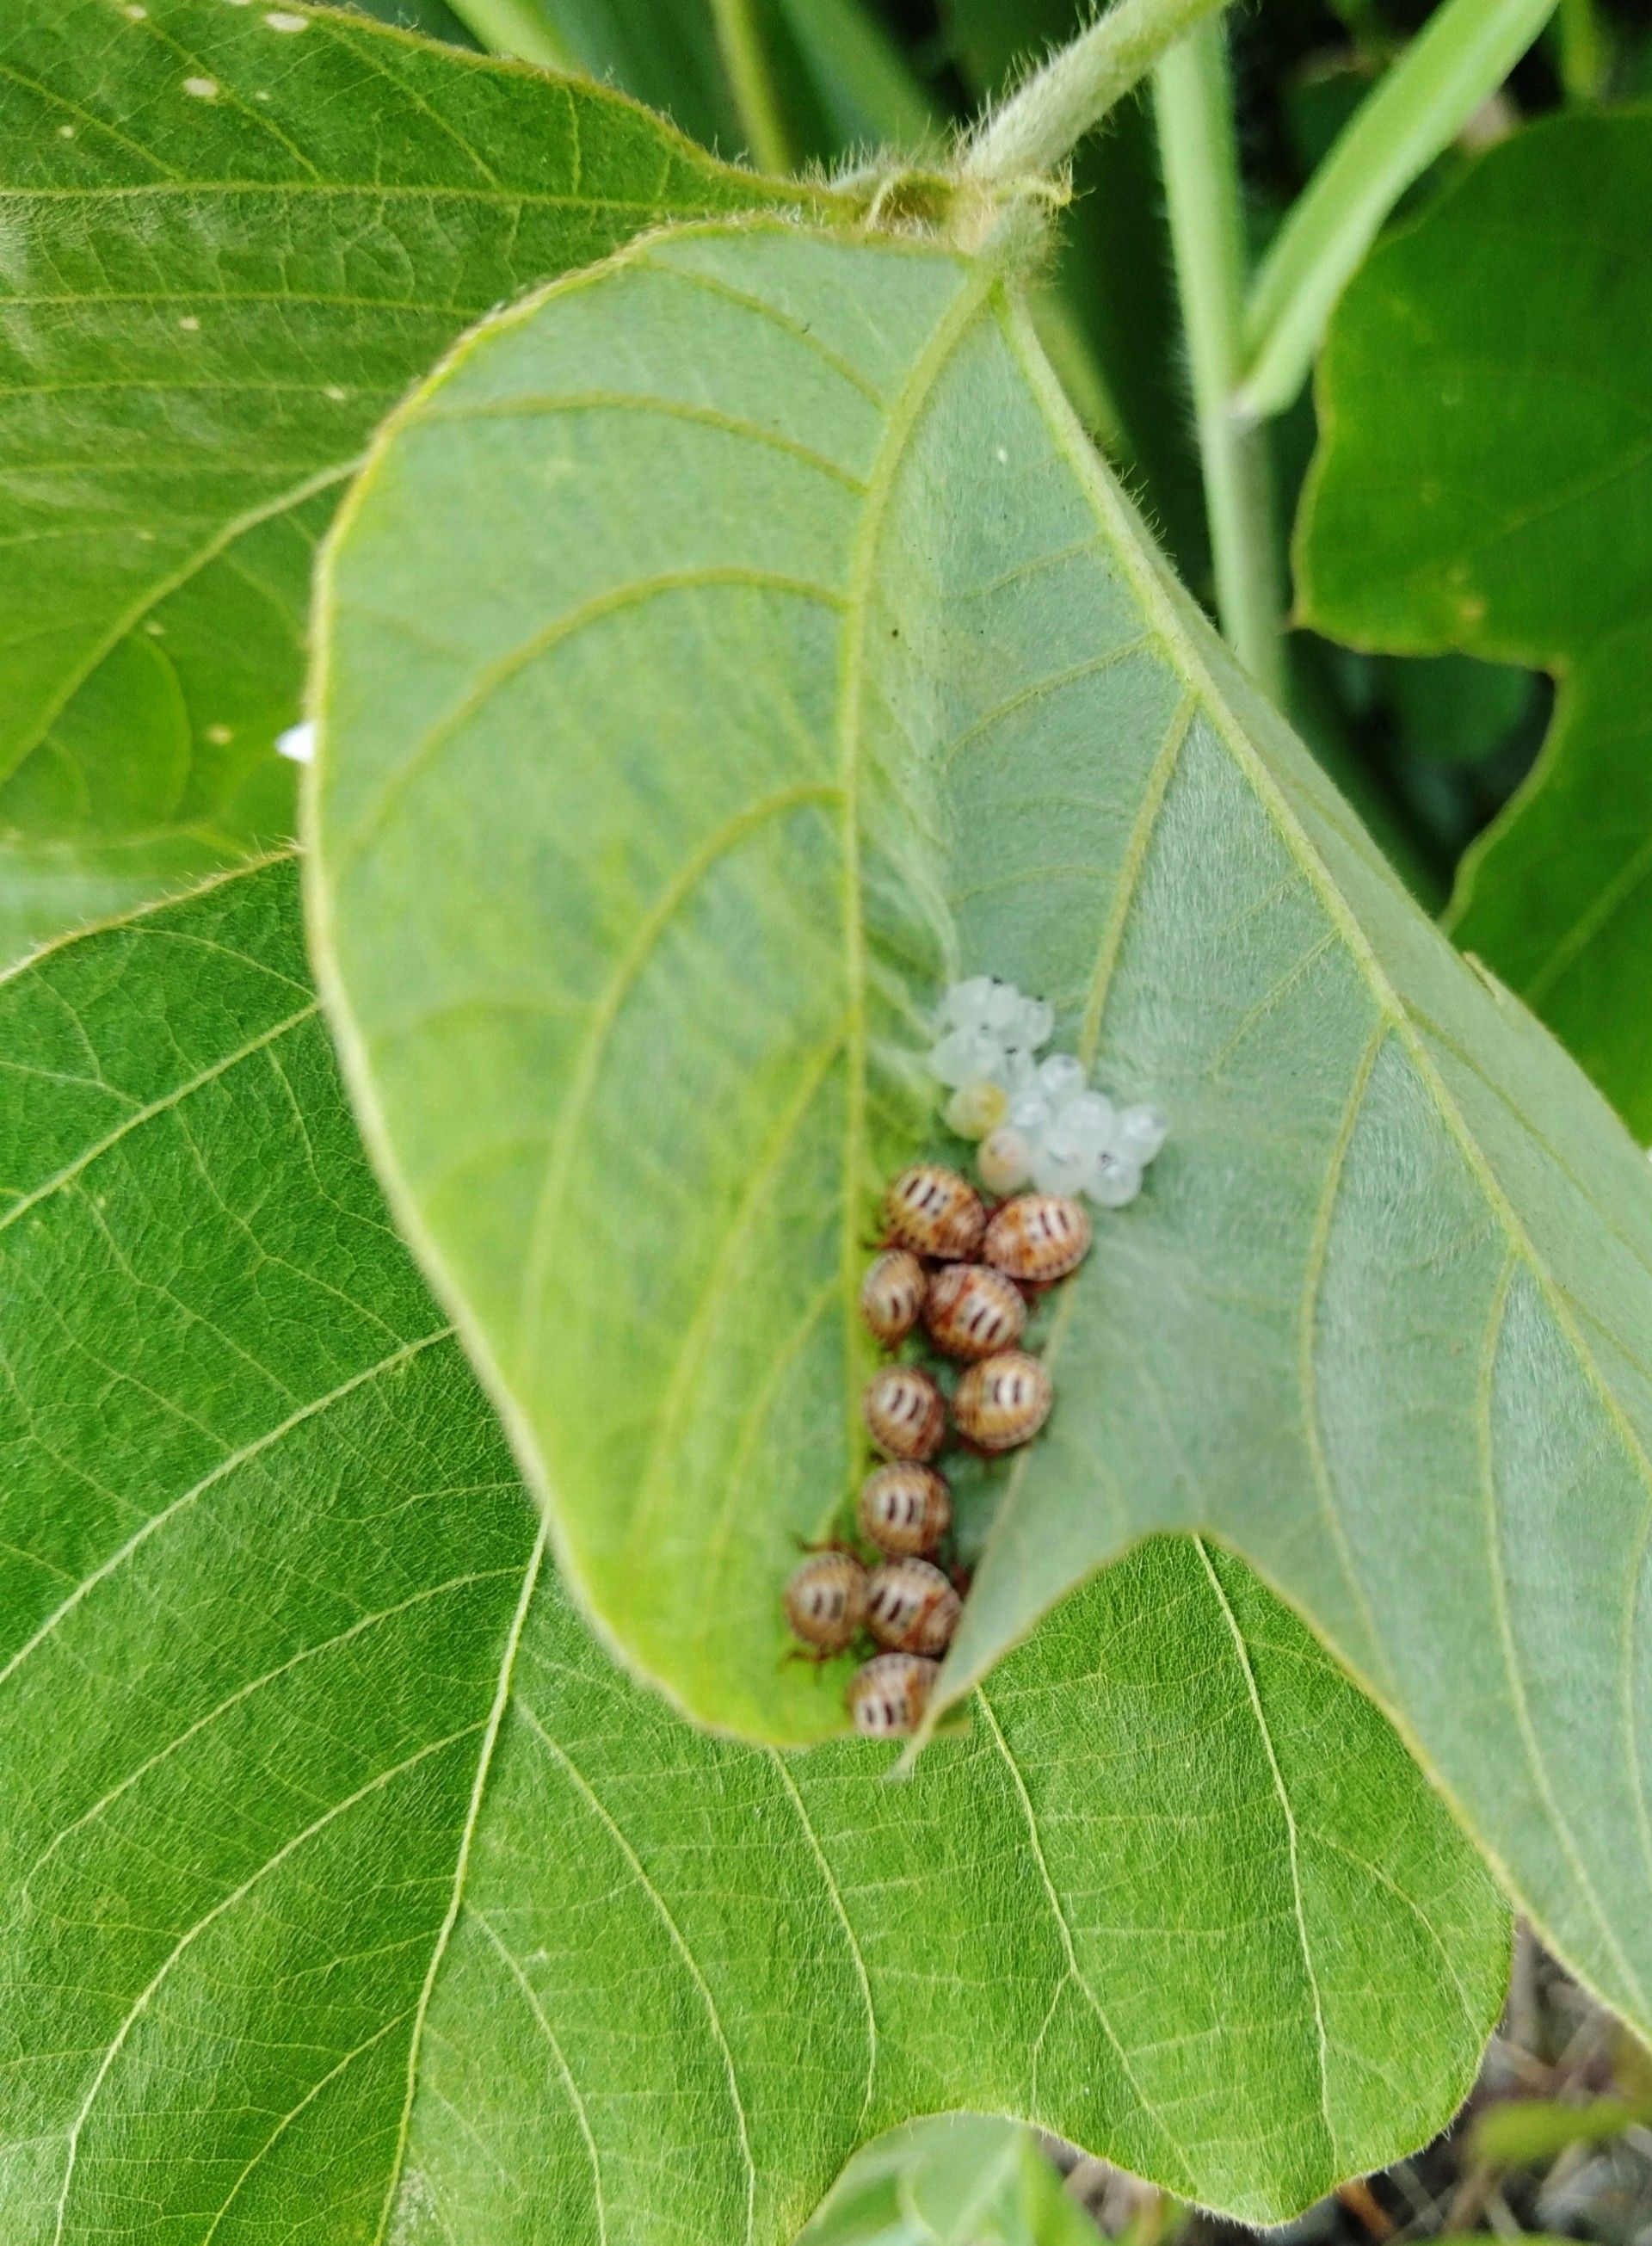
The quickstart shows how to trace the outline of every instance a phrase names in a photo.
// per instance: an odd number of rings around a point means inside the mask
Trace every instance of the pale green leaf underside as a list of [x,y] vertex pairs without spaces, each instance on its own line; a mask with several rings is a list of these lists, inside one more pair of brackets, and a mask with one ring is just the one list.
[[0,32],[0,962],[65,926],[128,905],[292,830],[292,770],[273,755],[275,733],[297,717],[314,546],[374,425],[468,323],[530,283],[589,262],[661,220],[796,197],[713,161],[665,125],[608,92],[425,44],[350,15],[201,0],[10,0]]
[[315,816],[315,919],[360,1106],[395,1198],[506,1412],[581,1598],[629,1657],[710,1722],[792,1739],[830,1727],[838,1684],[783,1669],[776,1595],[799,1532],[829,1521],[857,1470],[853,1290],[878,1181],[923,1140],[922,1018],[948,973],[988,969],[1046,993],[1107,1090],[1165,1103],[1173,1134],[1140,1204],[1103,1224],[1097,1252],[1049,1317],[1058,1404],[1048,1435],[1013,1468],[948,1672],[962,1693],[1070,1587],[1149,1528],[1197,1524],[1243,1548],[1385,1703],[1507,1879],[1576,1966],[1643,2027],[1652,2026],[1645,1559],[1652,1405],[1652,1187],[1642,1158],[1545,1032],[1451,952],[1161,568],[1135,515],[1081,439],[1016,309],[987,272],[935,250],[836,244],[760,227],[660,238],[493,325],[391,426],[331,554]]
[[908,2124],[878,2141],[857,2156],[797,2241],[797,2246],[1098,2246],[1100,2233],[1064,2192],[1055,2169],[1029,2133],[1014,2124],[976,2115],[952,2114]]
[[1276,2218],[1438,2128],[1466,2088],[1503,1989],[1507,1928],[1488,1878],[1379,1716],[1240,1563],[1189,1541],[1157,1540],[1072,1600],[994,1682],[970,1739],[942,1742],[912,1786],[887,1783],[891,1752],[848,1743],[797,1758],[706,1738],[609,1664],[536,1556],[538,1519],[459,1349],[389,1225],[343,1102],[303,959],[296,872],[280,862],[56,950],[0,986],[0,1757],[8,1807],[0,1840],[0,2233],[10,2246],[255,2246],[387,2236],[403,2246],[782,2246],[862,2140],[913,2114],[957,2105],[1019,2114],[1240,2215]]

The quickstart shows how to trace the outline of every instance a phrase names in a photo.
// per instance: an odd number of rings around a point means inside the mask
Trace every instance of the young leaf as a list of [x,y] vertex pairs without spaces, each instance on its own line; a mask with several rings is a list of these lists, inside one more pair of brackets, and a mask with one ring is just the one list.
[[663,217],[763,205],[787,193],[716,164],[665,126],[608,92],[424,44],[353,15],[191,0],[123,8],[104,0],[12,0],[0,31],[0,148],[8,244],[0,274],[0,962],[74,921],[126,905],[290,831],[292,770],[271,754],[275,733],[296,717],[312,551],[371,428],[467,323],[529,283],[598,257]]
[[1410,228],[1380,248],[1349,290],[1331,328],[1321,374],[1322,447],[1309,484],[1296,540],[1300,600],[1308,620],[1336,637],[1411,652],[1451,649],[1548,668],[1560,679],[1554,728],[1531,780],[1463,867],[1454,929],[1548,1021],[1643,1140],[1652,1136],[1652,1015],[1639,998],[1652,929],[1652,638],[1646,623],[1652,578],[1643,371],[1652,335],[1652,275],[1642,253],[1652,174],[1652,116],[1588,113],[1540,123],[1485,154]]
[[1435,2132],[1467,2087],[1503,1989],[1507,1926],[1489,1880],[1380,1718],[1236,1562],[1162,1539],[1082,1593],[995,1682],[971,1739],[943,1742],[911,1787],[887,1783],[890,1751],[853,1743],[791,1760],[694,1732],[607,1663],[541,1564],[538,1521],[457,1345],[386,1221],[340,1092],[303,963],[294,869],[279,862],[55,949],[0,987],[0,1740],[8,1798],[0,1843],[1,2236],[74,2246],[161,2233],[242,2246],[285,2232],[459,2246],[781,2246],[862,2140],[915,2112],[962,2104],[1023,2114],[1247,2219],[1275,2219]]
[[858,2154],[795,2243],[797,2246],[1098,2246],[1100,2233],[1064,2193],[1053,2167],[1027,2130],[1006,2120],[974,2115],[951,2114],[908,2123]]
[[1055,1002],[1057,1033],[1116,1094],[1162,1101],[1173,1134],[1139,1205],[1115,1216],[1039,1332],[1058,1388],[1050,1429],[1002,1476],[1003,1498],[944,1681],[955,1698],[1087,1573],[1153,1527],[1207,1527],[1251,1556],[1391,1710],[1549,1935],[1614,2003],[1652,2023],[1651,1834],[1639,1736],[1652,1421],[1652,1184],[1642,1156],[1546,1034],[1441,939],[1160,565],[1138,518],[1085,444],[998,273],[935,248],[835,242],[760,224],[664,235],[487,326],[390,426],[350,502],[324,572],[312,895],[315,931],[358,1105],[393,1198],[504,1409],[580,1596],[611,1640],[703,1719],[768,1738],[810,1738],[837,1722],[833,1691],[784,1671],[776,1597],[799,1535],[828,1533],[862,1468],[857,1392],[871,1359],[853,1306],[881,1181],[934,1136],[928,1012],[950,974],[992,970]]

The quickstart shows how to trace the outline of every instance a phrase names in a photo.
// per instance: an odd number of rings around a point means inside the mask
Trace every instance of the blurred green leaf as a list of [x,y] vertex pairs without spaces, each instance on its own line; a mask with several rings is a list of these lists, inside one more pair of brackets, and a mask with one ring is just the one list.
[[534,281],[597,258],[663,216],[773,204],[785,192],[722,167],[617,97],[428,45],[343,14],[161,0],[135,11],[91,0],[14,0],[0,26],[0,120],[7,250],[0,291],[0,962],[74,922],[126,906],[291,831],[291,774],[271,745],[297,713],[313,550],[371,427],[476,316]]
[[1652,1136],[1652,1011],[1641,1000],[1652,929],[1652,475],[1648,465],[1645,369],[1652,349],[1652,270],[1643,253],[1652,191],[1652,117],[1634,112],[1567,115],[1537,125],[1485,154],[1414,226],[1379,248],[1343,301],[1322,363],[1323,442],[1297,528],[1299,600],[1309,622],[1353,643],[1424,652],[1447,648],[1552,670],[1560,680],[1555,725],[1532,779],[1463,866],[1453,932],[1542,1013],[1643,1139]]
[[1064,2194],[1056,2170],[1027,2130],[1006,2120],[955,2114],[909,2123],[860,2152],[796,2241],[796,2246],[1100,2246],[1100,2232]]
[[1616,2098],[1601,2098],[1580,2103],[1549,2100],[1509,2100],[1490,2104],[1475,2117],[1471,2134],[1471,2155],[1474,2161],[1497,2168],[1547,2166],[1571,2145],[1608,2142],[1628,2127],[1652,2120],[1652,2106],[1635,2105]]
[[[1468,2086],[1506,1976],[1507,1923],[1489,1879],[1380,1718],[1243,1568],[1186,1540],[1159,1540],[1075,1598],[996,1683],[971,1739],[944,1743],[910,1787],[887,1783],[891,1750],[851,1743],[790,1759],[694,1732],[610,1666],[540,1560],[540,1521],[447,1324],[420,1283],[369,1175],[306,975],[295,868],[280,862],[58,948],[0,983],[0,1746],[8,1792],[0,1835],[0,2235],[11,2245],[394,2239],[399,2246],[783,2246],[864,2138],[937,2106],[1019,2113],[1210,2202],[1268,2221],[1432,2134]],[[1299,1819],[1301,1910],[1293,1910],[1289,1802]]]
[[1534,684],[1529,670],[1456,655],[1385,662],[1379,670],[1379,690],[1394,717],[1401,743],[1411,752],[1445,763],[1472,762],[1493,753],[1514,730],[1531,706]]

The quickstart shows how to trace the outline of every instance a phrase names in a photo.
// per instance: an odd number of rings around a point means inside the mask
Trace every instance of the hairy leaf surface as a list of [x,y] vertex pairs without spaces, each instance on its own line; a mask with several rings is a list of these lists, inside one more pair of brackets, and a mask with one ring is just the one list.
[[[795,1544],[837,1519],[863,1464],[857,1392],[870,1360],[853,1304],[880,1182],[932,1136],[925,1016],[950,974],[991,970],[1046,995],[1106,1090],[1166,1105],[1173,1133],[1139,1204],[1100,1223],[1097,1250],[1041,1326],[1058,1395],[1049,1432],[1010,1467],[945,1683],[962,1694],[1071,1586],[1149,1528],[1200,1525],[1245,1550],[1381,1698],[1553,1940],[1632,2018],[1652,2024],[1645,1546],[1652,1507],[1652,1183],[1640,1153],[1543,1030],[1446,944],[1164,570],[1133,513],[1075,425],[1011,296],[991,269],[932,248],[845,244],[763,226],[663,236],[491,325],[395,423],[366,473],[330,557],[313,821],[315,926],[358,1102],[392,1195],[504,1408],[580,1595],[609,1638],[704,1720],[785,1740],[836,1725],[835,1683],[781,1670],[777,1595]],[[401,621],[440,611],[441,645]]]
[[9,2245],[391,2238],[411,2246],[687,2246],[790,2239],[860,2141],[914,2113],[959,2104],[1030,2116],[1182,2190],[1258,2219],[1280,2215],[1436,2130],[1466,2088],[1503,1987],[1507,1928],[1490,1882],[1381,1719],[1238,1562],[1162,1539],[1071,1601],[982,1697],[973,1737],[942,1742],[913,1786],[886,1783],[890,1751],[848,1744],[797,1759],[706,1738],[608,1664],[540,1562],[539,1520],[459,1349],[387,1222],[341,1093],[303,963],[294,869],[279,862],[54,950],[0,986],[0,1755],[8,1807],[0,1843],[0,2231]]
[[271,753],[275,733],[296,718],[313,549],[371,429],[465,326],[528,284],[596,258],[663,217],[772,203],[784,192],[716,164],[666,126],[607,92],[425,44],[350,14],[208,0],[12,0],[0,26],[0,962],[65,926],[127,905],[291,830],[291,770]]
[[1652,1137],[1652,1011],[1624,998],[1643,978],[1652,937],[1652,474],[1645,370],[1652,344],[1652,274],[1644,254],[1646,211],[1652,195],[1652,114],[1574,114],[1534,126],[1484,156],[1411,227],[1380,248],[1342,299],[1322,358],[1320,413],[1323,439],[1298,525],[1297,571],[1304,615],[1335,637],[1411,652],[1451,648],[1550,669],[1560,682],[1553,731],[1530,780],[1464,863],[1452,930],[1544,1016],[1642,1139]]
[[1029,2133],[1011,2122],[974,2115],[953,2114],[913,2123],[892,2132],[858,2154],[799,2238],[796,2246],[1098,2246],[1098,2230],[1064,2194],[1056,2171]]

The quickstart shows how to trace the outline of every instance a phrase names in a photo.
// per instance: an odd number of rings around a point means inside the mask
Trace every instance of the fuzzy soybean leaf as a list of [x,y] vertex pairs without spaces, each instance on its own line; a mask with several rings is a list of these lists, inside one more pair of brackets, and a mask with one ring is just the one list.
[[1652,277],[1642,253],[1652,180],[1652,116],[1574,114],[1535,126],[1483,156],[1409,228],[1379,248],[1348,291],[1331,326],[1321,378],[1322,449],[1309,484],[1296,541],[1299,596],[1305,616],[1324,632],[1357,643],[1413,652],[1449,649],[1549,669],[1560,683],[1553,730],[1533,777],[1463,865],[1452,929],[1551,1024],[1642,1139],[1652,1137],[1652,1018],[1639,996],[1652,934],[1652,560],[1644,371],[1652,341]]
[[797,2241],[795,2246],[1098,2246],[1100,2233],[1064,2194],[1054,2169],[1028,2132],[1010,2121],[955,2113],[912,2123],[890,2134],[858,2154]]
[[1105,1090],[1166,1106],[1173,1136],[1139,1205],[1101,1221],[1098,1249],[1037,1330],[1057,1384],[1050,1430],[999,1475],[1000,1504],[944,1682],[962,1694],[1071,1587],[1150,1528],[1207,1528],[1246,1552],[1391,1711],[1490,1855],[1573,1963],[1638,2022],[1652,2022],[1643,1561],[1652,1492],[1652,1182],[1641,1154],[1544,1031],[1447,945],[1165,571],[1133,511],[1084,443],[997,271],[933,248],[849,243],[761,226],[663,237],[489,326],[391,425],[357,488],[324,573],[312,895],[315,930],[358,1106],[398,1212],[458,1317],[547,1505],[574,1589],[623,1653],[705,1721],[784,1740],[833,1729],[837,1682],[781,1669],[777,1595],[796,1545],[840,1519],[864,1461],[857,1395],[871,1359],[853,1306],[881,1181],[935,1137],[927,1022],[948,977],[989,969],[1045,994]]
[[1506,1925],[1487,1877],[1380,1719],[1243,1568],[1190,1542],[1159,1540],[1071,1601],[983,1695],[972,1738],[943,1742],[911,1787],[887,1783],[890,1751],[850,1743],[797,1759],[707,1738],[610,1666],[543,1563],[540,1521],[455,1340],[388,1222],[342,1096],[303,962],[294,868],[278,862],[51,951],[0,987],[0,1753],[7,1802],[0,1848],[0,2233],[10,2246],[394,2238],[400,2246],[784,2246],[861,2141],[916,2113],[961,2105],[1023,2115],[1249,2219],[1275,2219],[1435,2131],[1470,2082],[1506,1971]]
[[531,282],[587,262],[667,216],[771,204],[780,192],[714,163],[663,124],[608,92],[421,44],[353,15],[213,1],[13,0],[0,24],[0,961],[65,926],[128,905],[291,831],[293,778],[271,744],[297,714],[313,549],[372,426],[467,323]]

